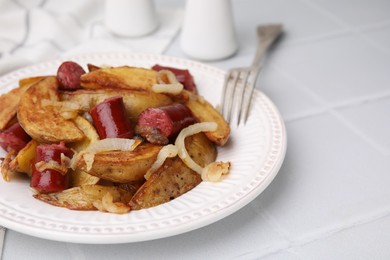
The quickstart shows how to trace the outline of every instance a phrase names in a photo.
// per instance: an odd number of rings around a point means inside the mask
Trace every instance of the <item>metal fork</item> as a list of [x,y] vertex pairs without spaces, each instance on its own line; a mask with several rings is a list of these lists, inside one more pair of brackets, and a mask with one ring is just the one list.
[[257,28],[257,41],[258,41],[255,58],[252,63],[251,67],[235,68],[228,71],[224,84],[221,105],[221,112],[228,123],[231,123],[232,114],[236,113],[237,119],[237,127],[243,119],[245,125],[246,122],[255,86],[258,75],[262,67],[262,62],[267,51],[281,34],[282,32],[282,24],[270,24],[268,25],[259,25]]

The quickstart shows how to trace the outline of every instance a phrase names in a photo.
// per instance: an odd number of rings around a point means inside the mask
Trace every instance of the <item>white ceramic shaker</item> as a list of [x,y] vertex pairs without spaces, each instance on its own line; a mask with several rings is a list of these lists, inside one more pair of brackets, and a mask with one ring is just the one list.
[[106,0],[105,5],[105,25],[108,30],[117,35],[128,37],[137,37],[149,34],[158,28],[158,20],[153,0]]
[[185,13],[181,36],[181,47],[183,52],[190,57],[195,59],[207,61],[210,60],[216,60],[226,58],[232,55],[237,51],[238,45],[234,25],[231,2],[230,0],[187,0],[186,4]]

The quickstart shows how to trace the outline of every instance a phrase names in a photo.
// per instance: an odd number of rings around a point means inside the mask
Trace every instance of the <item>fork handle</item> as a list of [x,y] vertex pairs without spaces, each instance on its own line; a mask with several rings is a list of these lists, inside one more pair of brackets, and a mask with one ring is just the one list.
[[253,70],[257,72],[260,70],[261,64],[266,53],[268,49],[276,40],[280,35],[282,32],[282,25],[280,24],[272,24],[268,25],[262,25],[257,27],[257,40],[258,42],[255,56],[251,66]]

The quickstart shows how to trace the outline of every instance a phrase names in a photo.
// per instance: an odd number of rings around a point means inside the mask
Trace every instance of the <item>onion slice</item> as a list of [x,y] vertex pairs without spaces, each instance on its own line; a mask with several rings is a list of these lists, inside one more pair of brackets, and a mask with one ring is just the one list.
[[159,152],[156,160],[151,167],[144,176],[144,177],[147,181],[153,172],[154,172],[163,165],[163,164],[168,157],[171,158],[176,156],[178,152],[178,150],[176,146],[171,144],[164,146]]
[[223,174],[224,175],[225,175],[229,173],[230,166],[230,162],[213,162],[204,167],[201,174],[201,176],[203,181],[207,181],[216,182],[220,180]]
[[131,208],[127,205],[121,202],[114,202],[113,195],[109,192],[107,192],[103,197],[101,201],[98,200],[93,202],[94,207],[96,207],[99,211],[120,214],[124,214],[129,212]]
[[177,79],[174,73],[168,70],[160,70],[158,72],[156,80],[157,80],[157,84],[152,85],[152,91],[158,93],[163,93],[177,95],[181,93],[184,87]]
[[133,145],[134,145],[135,141],[134,139],[116,138],[108,138],[100,140],[99,140],[92,143],[87,147],[85,151],[90,152],[96,153],[100,152],[111,151],[119,150],[117,151],[124,151],[131,150]]
[[72,169],[75,169],[78,162],[82,157],[86,163],[87,173],[91,169],[94,161],[94,157],[96,153],[102,152],[115,151],[131,151],[135,149],[142,141],[138,139],[114,138],[107,138],[105,139],[99,140],[92,143],[84,150],[73,156],[70,164]]
[[181,131],[176,139],[175,144],[178,150],[178,155],[187,166],[199,174],[203,173],[202,172],[203,168],[194,161],[192,159],[189,155],[185,147],[185,138],[192,135],[202,132],[208,132],[215,131],[217,128],[217,123],[213,122],[204,122],[200,123],[197,123],[189,126],[185,128]]
[[152,87],[152,91],[156,93],[164,93],[171,94],[175,95],[180,94],[183,89],[183,85],[180,83],[174,83],[170,84],[154,84]]

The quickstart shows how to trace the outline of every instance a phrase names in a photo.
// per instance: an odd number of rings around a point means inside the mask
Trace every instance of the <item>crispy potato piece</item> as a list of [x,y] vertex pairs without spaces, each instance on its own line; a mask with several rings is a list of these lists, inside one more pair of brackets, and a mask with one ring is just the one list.
[[[88,172],[90,174],[98,177],[102,179],[120,183],[127,183],[129,182],[143,179],[145,174],[157,158],[158,153],[162,147],[148,143],[143,143],[138,146],[132,151],[120,151],[104,152],[95,154],[92,167]],[[82,158],[77,167],[87,172],[87,168],[85,161]]]
[[95,71],[100,69],[100,67],[96,65],[88,63],[87,66],[89,72]]
[[167,105],[173,103],[172,99],[168,96],[152,92],[136,91],[132,90],[120,89],[98,89],[94,90],[80,90],[72,92],[65,92],[61,93],[61,100],[76,102],[83,105],[83,107],[87,107],[89,109],[101,102],[110,97],[117,96],[122,96],[127,113],[132,123],[135,124],[140,113],[147,108],[152,107],[157,107]]
[[127,191],[123,189],[116,187],[112,186],[90,185],[83,185],[85,186],[75,187],[59,192],[47,194],[35,194],[34,197],[40,200],[55,206],[63,207],[74,210],[96,210],[96,207],[92,204],[95,202],[100,202],[107,192],[111,194],[113,198],[114,202],[128,203],[133,195],[131,191]]
[[77,142],[72,143],[68,146],[71,148],[78,152],[79,152],[86,149],[91,143],[96,141],[100,139],[99,136],[94,127],[88,120],[81,116],[78,116],[73,120],[78,128],[84,133],[85,137],[81,140]]
[[[82,130],[86,137],[80,141],[70,144],[71,148],[78,152],[85,150],[92,142],[99,140],[99,137],[94,127],[88,120],[81,116],[79,116],[74,119],[74,121],[81,131]],[[75,187],[85,185],[97,184],[100,178],[92,175],[80,169],[78,169],[69,172],[70,176],[70,186]]]
[[120,66],[122,67],[104,68],[94,70],[81,76],[81,81],[80,85],[84,88],[88,89],[105,88],[120,88],[140,90],[150,90],[152,86],[156,83],[157,72],[153,70],[144,68],[133,67],[127,66]]
[[[201,176],[192,170],[188,168],[178,156],[172,158],[168,158],[160,168],[152,174],[148,180],[138,190],[131,200],[129,204],[132,209],[142,209],[156,206],[169,201],[180,196],[198,185],[201,181]],[[215,161],[217,153],[215,147],[203,133],[200,133],[189,137],[185,140],[187,151],[193,160],[203,167],[211,162]]]
[[69,185],[72,187],[77,187],[85,185],[91,185],[96,184],[99,182],[100,178],[92,175],[80,169],[75,169],[77,170],[71,171],[67,174],[70,174],[69,178]]
[[227,141],[230,135],[230,128],[228,124],[219,112],[207,101],[201,97],[195,94],[193,94],[187,91],[183,90],[189,97],[188,101],[184,103],[193,113],[201,122],[216,122],[218,126],[217,130],[213,132],[207,132],[206,135],[209,139],[218,145],[224,145]]
[[0,96],[0,130],[4,129],[8,124],[15,116],[17,112],[19,102],[21,97],[31,85],[43,79],[45,77],[30,77],[32,78],[27,78],[19,80],[19,87],[12,90]]
[[16,164],[16,170],[17,172],[26,173],[30,176],[31,176],[32,170],[31,164],[35,157],[36,153],[36,147],[38,146],[38,142],[34,140],[32,140],[21,150],[20,150],[14,160]]
[[18,119],[20,124],[23,128],[32,138],[41,143],[54,142],[72,142],[80,140],[84,137],[83,132],[77,127],[73,121],[67,120],[60,116],[56,108],[50,105],[44,106],[42,104],[42,100],[59,101],[59,97],[57,92],[58,84],[56,77],[47,77],[28,88],[28,89],[21,97],[17,113]]
[[130,192],[134,195],[141,186],[145,183],[145,179],[141,179],[141,180],[129,182],[130,183],[124,183],[114,184],[118,187],[122,189],[126,190]]
[[28,87],[47,77],[49,76],[34,76],[36,77],[32,77],[24,78],[19,80],[19,87]]

